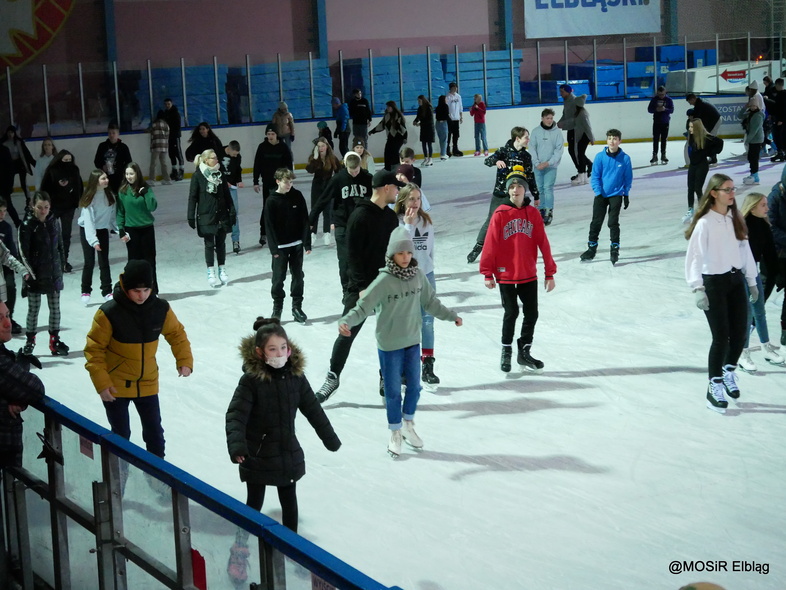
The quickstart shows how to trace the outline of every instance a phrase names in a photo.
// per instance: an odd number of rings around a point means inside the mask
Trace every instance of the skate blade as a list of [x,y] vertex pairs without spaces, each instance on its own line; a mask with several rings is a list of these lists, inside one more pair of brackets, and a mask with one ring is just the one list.
[[543,368],[534,368],[524,365],[519,365],[520,370],[525,373],[542,374],[544,370]]
[[421,451],[423,449],[423,445],[417,446],[405,438],[404,437],[404,442],[411,448],[417,451]]
[[748,374],[755,374],[757,371],[757,369],[750,370],[740,365],[738,365],[738,368],[744,372]]
[[720,408],[715,406],[708,402],[706,402],[706,404],[707,408],[717,413],[721,414],[725,414],[726,412],[726,408]]
[[399,456],[399,454],[398,454],[393,451],[389,449],[387,449],[387,451],[390,457],[394,459],[397,459]]
[[430,393],[436,393],[438,389],[438,384],[428,384],[424,382],[422,384],[422,390],[427,392]]
[[765,359],[768,364],[775,366],[782,367],[786,367],[786,361],[778,363],[779,362],[775,362]]

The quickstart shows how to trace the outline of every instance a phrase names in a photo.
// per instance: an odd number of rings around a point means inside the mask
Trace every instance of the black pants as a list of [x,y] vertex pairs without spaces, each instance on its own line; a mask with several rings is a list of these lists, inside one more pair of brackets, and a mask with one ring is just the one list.
[[19,175],[20,186],[24,194],[27,202],[30,197],[26,179],[27,175],[27,170],[25,165],[21,158],[16,160],[15,160],[13,164],[14,168],[13,176]]
[[348,285],[348,263],[349,253],[346,235],[346,228],[342,226],[337,226],[334,230],[334,235],[340,280],[342,288],[342,294],[346,296]]
[[576,168],[578,172],[579,163],[578,165],[577,155],[575,147],[576,142],[575,137],[575,129],[571,129],[567,130],[566,137],[568,147],[568,151],[575,168]]
[[[334,343],[330,361],[330,370],[338,376],[342,372],[354,341],[366,320],[350,329],[351,335],[348,337],[339,335]],[[344,309],[342,313],[342,317],[352,309],[353,309],[359,298],[358,292],[352,291],[348,291],[344,297]]]
[[7,295],[6,305],[9,311],[11,318],[13,318],[14,309],[17,295],[16,294],[16,287],[15,274],[13,270],[7,267],[3,266],[3,273],[6,285]]
[[227,233],[224,229],[219,227],[215,234],[203,235],[205,254],[205,260],[207,267],[213,267],[216,257],[219,266],[224,266],[226,259],[226,237]]
[[740,269],[720,275],[703,275],[705,291],[709,302],[709,309],[705,313],[712,335],[712,341],[708,358],[708,378],[721,377],[723,365],[736,365],[744,347],[747,328],[747,319],[748,305],[744,275]]
[[112,280],[109,262],[109,229],[97,229],[96,234],[101,250],[97,251],[87,242],[84,228],[80,228],[80,240],[82,247],[84,263],[81,280],[81,293],[92,293],[92,278],[95,265],[96,255],[98,258],[100,277],[100,287],[102,296],[112,293]]
[[153,270],[154,285],[153,292],[157,294],[159,291],[159,286],[157,281],[156,264],[156,243],[154,225],[143,227],[126,227],[125,231],[131,239],[126,244],[128,255],[128,260],[145,260],[149,262]]
[[662,157],[666,157],[666,146],[668,138],[669,128],[669,123],[653,122],[652,135],[653,133],[653,156],[657,155],[659,145],[660,143],[660,152]]
[[698,205],[702,197],[704,184],[709,170],[709,163],[706,159],[698,164],[691,163],[689,166],[687,176],[688,204],[689,208],[694,208],[694,202]]
[[262,200],[263,204],[260,216],[260,241],[266,240],[265,213],[265,204],[271,190],[277,188],[277,186],[274,180],[267,181],[262,178]]
[[[22,219],[16,209],[14,205],[12,199],[13,193],[11,190],[8,194],[2,195],[5,200],[7,204],[7,210],[10,217],[15,227],[18,228],[21,224]],[[23,215],[24,217],[24,212],[27,207],[27,197],[25,200],[25,205],[22,210],[23,210]]]
[[302,244],[285,248],[279,248],[277,257],[272,257],[272,280],[271,295],[275,307],[281,307],[285,298],[284,283],[288,267],[291,275],[290,295],[293,307],[301,307],[303,302],[304,284],[303,262],[304,252]]
[[[329,179],[324,179],[315,175],[312,180],[311,191],[311,210],[313,210],[321,195]],[[328,206],[324,208],[321,214],[323,221],[323,233],[330,233],[332,220],[332,201]],[[318,218],[314,224],[315,230],[318,226]]]
[[[460,121],[456,120],[448,119],[447,124],[448,128],[447,145],[447,149],[449,150],[449,154],[453,152],[459,152],[458,143],[460,132]],[[450,151],[452,142],[452,152]]]
[[181,137],[172,137],[171,134],[167,142],[169,142],[168,149],[168,153],[172,167],[173,172],[178,166],[181,170],[184,165],[184,159],[181,147]]
[[775,146],[778,152],[784,152],[786,149],[786,145],[784,145],[784,138],[783,133],[784,129],[784,125],[782,124],[779,125],[777,120],[773,119],[772,135]]
[[390,171],[395,171],[400,163],[399,152],[404,142],[404,137],[398,133],[397,135],[388,135],[384,150],[384,168]]
[[502,345],[508,345],[512,344],[515,331],[515,326],[519,313],[518,303],[521,302],[524,316],[521,331],[521,344],[531,344],[533,340],[534,329],[538,319],[538,281],[532,281],[527,283],[515,284],[498,284],[503,308],[504,310],[502,332]]
[[[289,485],[277,487],[279,500],[282,511],[282,524],[294,532],[297,532],[298,520],[298,505],[296,493],[296,482]],[[247,499],[246,504],[255,510],[260,511],[263,505],[265,496],[266,486],[251,482],[247,482]]]
[[485,220],[477,236],[476,241],[479,244],[483,244],[487,233],[491,218],[493,214],[499,206],[509,201],[509,196],[501,196],[497,194],[493,194],[489,205],[489,209]]
[[433,155],[433,141],[421,141],[423,153],[425,158],[431,158]]
[[346,131],[338,133],[339,146],[339,150],[342,157],[349,151],[349,136],[350,134],[349,125],[348,123]]
[[149,396],[129,398],[116,397],[114,402],[103,402],[107,416],[112,432],[128,440],[131,434],[129,411],[129,405],[133,402],[139,415],[142,427],[142,436],[148,451],[159,457],[164,458],[165,454],[165,446],[164,431],[162,426],[158,394]]
[[751,175],[758,173],[759,169],[759,162],[760,152],[762,147],[762,143],[751,143],[748,145],[748,149],[747,158],[749,163]]
[[610,243],[619,245],[620,237],[619,216],[623,198],[619,196],[608,197],[596,196],[593,202],[593,216],[590,226],[588,242],[597,243],[600,231],[608,208],[608,225],[610,232]]
[[588,172],[592,165],[592,161],[586,156],[586,151],[590,141],[586,134],[583,134],[574,145],[572,149],[575,153],[575,157],[572,156],[577,168],[577,170],[580,174]]
[[57,209],[53,211],[54,217],[59,218],[61,223],[64,256],[65,262],[68,262],[72,235],[73,221],[76,209]]

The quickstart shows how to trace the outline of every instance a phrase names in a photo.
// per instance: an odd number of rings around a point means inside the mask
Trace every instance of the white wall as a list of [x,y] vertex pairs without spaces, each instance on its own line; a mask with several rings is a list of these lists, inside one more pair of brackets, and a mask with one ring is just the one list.
[[[607,129],[616,128],[623,132],[623,142],[651,140],[652,117],[646,112],[648,101],[639,99],[621,102],[590,102],[586,104],[597,143],[605,141],[604,135]],[[490,109],[487,113],[487,134],[489,146],[492,150],[503,145],[510,137],[510,129],[515,126],[523,126],[530,129],[539,124],[541,111],[548,106],[555,110],[558,119],[563,107],[559,105],[540,105]],[[225,144],[234,139],[240,142],[244,169],[251,171],[257,145],[264,139],[264,124],[216,128],[216,133]],[[56,147],[71,150],[85,180],[92,168],[96,147],[104,138],[95,136],[78,136],[55,139]],[[736,112],[744,103],[744,98],[740,96],[706,98],[720,110],[724,120],[720,134],[724,136],[741,136],[742,130],[736,119]],[[296,122],[296,141],[292,144],[296,166],[303,168],[313,147],[310,139],[317,136],[316,121]],[[122,134],[121,139],[129,146],[132,155],[146,173],[149,165],[149,136],[144,133]],[[685,112],[690,106],[682,97],[674,98],[675,108],[669,135],[678,139],[684,130]],[[459,147],[469,156],[474,152],[473,119],[466,111],[461,129]],[[384,152],[385,135],[380,133],[370,136],[369,150],[380,163]],[[418,128],[411,125],[414,115],[407,115],[409,142],[417,154],[421,153]],[[40,153],[40,139],[27,144],[34,156]],[[190,173],[193,166],[187,163],[185,173]],[[187,146],[187,137],[184,137],[183,152]],[[436,141],[435,152],[440,148]]]

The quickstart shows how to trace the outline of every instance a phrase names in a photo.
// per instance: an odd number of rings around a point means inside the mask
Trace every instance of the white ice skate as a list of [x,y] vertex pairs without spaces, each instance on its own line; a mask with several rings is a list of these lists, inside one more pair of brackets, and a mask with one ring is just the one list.
[[402,431],[402,435],[406,443],[411,447],[418,450],[422,449],[424,445],[422,440],[414,430],[414,421],[408,420],[404,420]]
[[207,280],[209,286],[215,288],[220,287],[222,283],[217,276],[214,267],[207,267]]
[[768,342],[762,344],[762,349],[764,352],[764,357],[767,362],[774,365],[782,366],[786,365],[786,362],[782,356],[778,353],[779,347],[775,346]]
[[757,372],[757,366],[751,357],[751,350],[747,348],[742,350],[743,351],[738,361],[738,367],[744,371],[751,374]]
[[391,431],[390,441],[388,445],[387,450],[391,457],[396,458],[401,454],[402,440],[402,433],[400,429]]

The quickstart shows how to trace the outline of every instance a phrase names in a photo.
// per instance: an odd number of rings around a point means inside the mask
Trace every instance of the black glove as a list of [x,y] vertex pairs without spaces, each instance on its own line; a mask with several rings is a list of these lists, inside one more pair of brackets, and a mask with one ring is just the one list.
[[334,436],[329,439],[323,443],[326,449],[332,452],[338,451],[341,446],[341,442],[338,437],[334,435]]
[[189,227],[192,229],[196,229],[196,224],[195,219],[189,219],[188,222]]
[[629,197],[630,196],[627,195],[623,196],[624,207],[622,207],[626,210],[629,206]]
[[16,355],[16,363],[23,367],[25,370],[29,370],[30,365],[34,366],[39,369],[42,369],[42,365],[39,359],[35,356],[31,354],[25,354],[23,348],[20,348]]

